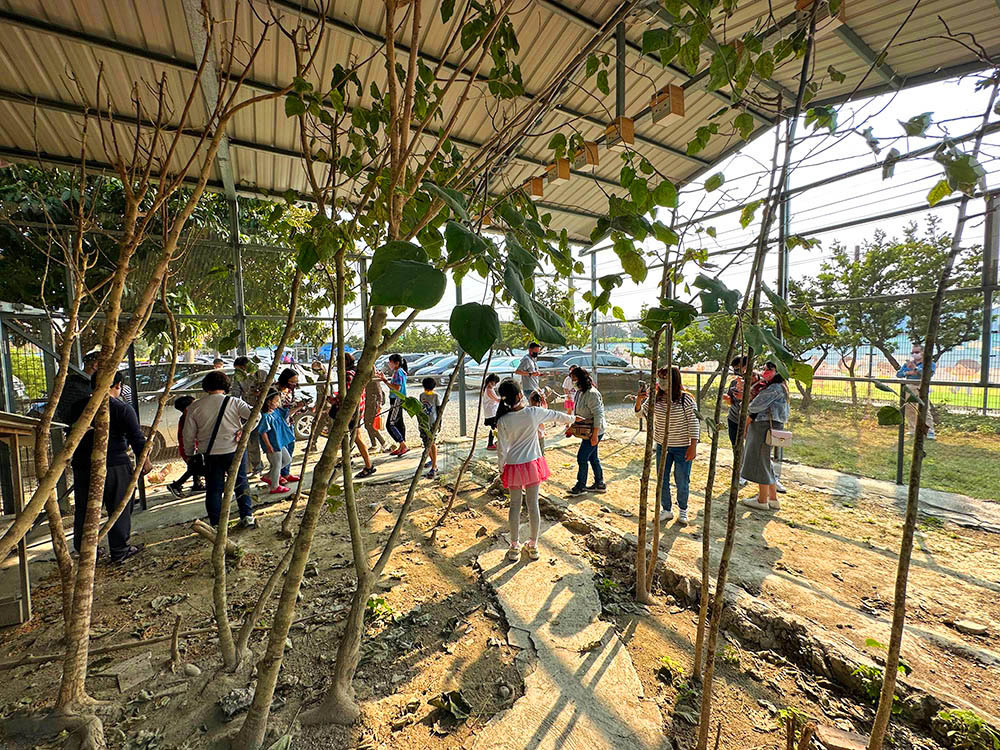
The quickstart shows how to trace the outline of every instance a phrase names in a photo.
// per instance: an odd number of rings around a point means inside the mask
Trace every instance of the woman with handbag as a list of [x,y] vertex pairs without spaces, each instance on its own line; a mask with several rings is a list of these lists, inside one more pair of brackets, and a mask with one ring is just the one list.
[[[575,486],[567,493],[572,496],[590,492],[603,493],[607,490],[603,476],[603,471],[598,454],[598,447],[606,429],[605,409],[602,395],[594,385],[591,374],[582,367],[578,367],[570,374],[577,392],[574,403],[574,413],[578,421],[567,430],[567,436],[581,437],[581,443],[577,453],[578,471]],[[587,487],[588,465],[594,469],[594,484]]]
[[506,555],[508,560],[517,562],[521,553],[519,542],[520,510],[523,496],[529,511],[530,536],[523,548],[530,560],[538,560],[537,541],[540,524],[540,515],[538,501],[540,483],[549,477],[550,473],[539,443],[539,427],[546,422],[572,423],[574,416],[543,408],[529,406],[519,385],[511,379],[505,379],[497,388],[500,401],[495,415],[485,420],[487,426],[497,431],[498,458],[503,486],[510,491],[509,525],[510,533],[510,546]]
[[780,441],[791,437],[782,429],[789,416],[789,390],[784,378],[778,373],[773,362],[767,362],[760,376],[764,387],[753,399],[748,407],[750,415],[741,476],[749,482],[757,483],[759,487],[758,498],[743,498],[743,505],[758,510],[780,510],[780,502],[777,498],[777,476],[771,461],[772,432],[780,433]]
[[[669,374],[670,382],[666,381],[669,373],[666,367],[657,371],[657,385],[654,399],[653,414],[651,420],[645,391],[640,392],[636,397],[635,410],[642,413],[653,426],[658,473],[661,461],[666,460],[660,496],[661,502],[660,520],[664,522],[673,519],[670,484],[671,467],[677,492],[678,525],[688,524],[688,503],[691,471],[700,435],[700,426],[696,403],[692,397],[682,386],[680,369],[674,365]],[[669,426],[667,415],[667,389],[669,385],[670,397]]]

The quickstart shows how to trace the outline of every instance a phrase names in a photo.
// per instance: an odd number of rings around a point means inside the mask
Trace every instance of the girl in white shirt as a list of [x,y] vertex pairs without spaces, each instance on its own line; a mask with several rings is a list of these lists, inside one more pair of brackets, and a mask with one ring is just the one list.
[[[482,408],[485,420],[489,420],[496,416],[500,400],[496,390],[501,378],[495,373],[490,373],[485,379],[482,400]],[[496,451],[497,447],[494,441],[495,432],[492,426],[489,430],[487,450]]]
[[576,365],[570,365],[568,371],[567,376],[565,377],[562,385],[564,393],[564,403],[567,413],[573,413],[576,394],[577,390],[576,385],[572,378],[573,372],[577,367]]
[[500,398],[497,414],[485,423],[497,430],[498,456],[503,486],[510,490],[511,501],[509,510],[510,548],[507,553],[507,560],[516,561],[520,557],[519,526],[522,494],[527,502],[529,514],[530,536],[523,549],[531,560],[538,560],[537,541],[540,524],[538,500],[540,483],[549,477],[551,473],[542,453],[538,437],[539,426],[547,422],[572,423],[576,417],[543,408],[528,406],[520,387],[511,378],[502,382],[496,390]]

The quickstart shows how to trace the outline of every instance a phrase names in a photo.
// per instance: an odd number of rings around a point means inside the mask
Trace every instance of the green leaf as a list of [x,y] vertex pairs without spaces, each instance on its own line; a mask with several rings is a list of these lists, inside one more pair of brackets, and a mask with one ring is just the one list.
[[447,250],[447,263],[451,265],[465,260],[471,256],[478,256],[487,250],[487,244],[481,237],[455,221],[448,221],[444,233]]
[[865,139],[866,143],[875,155],[879,154],[880,150],[879,140],[874,136],[873,129],[870,125],[861,133]]
[[241,329],[233,329],[225,336],[217,342],[219,351],[226,351],[237,348],[239,344],[241,333]]
[[971,196],[975,191],[976,187],[985,176],[985,170],[971,154],[960,154],[943,160],[945,173],[950,187]]
[[[504,287],[518,305],[519,318],[528,330],[532,332],[540,342],[566,346],[565,336],[556,328],[563,326],[557,316],[548,316],[540,312],[537,305],[524,288],[516,265],[509,260],[504,271]],[[559,323],[553,323],[553,319]]]
[[565,135],[561,133],[555,133],[549,141],[548,148],[554,151],[556,159],[561,158],[566,154],[567,140]]
[[524,225],[524,217],[509,201],[504,201],[495,208],[497,213],[508,225],[511,229],[517,229]]
[[828,5],[829,13],[831,17],[835,17],[839,12],[842,5],[843,0],[829,0]]
[[706,192],[712,192],[721,187],[725,181],[725,177],[722,172],[718,172],[709,177],[704,184],[704,188]]
[[807,127],[811,125],[814,132],[820,128],[827,128],[831,134],[836,132],[838,115],[836,109],[832,106],[819,106],[807,110],[805,121]]
[[790,376],[807,388],[811,386],[814,374],[812,366],[806,362],[794,361],[788,367]]
[[870,383],[875,386],[876,389],[895,395],[899,395],[895,389],[880,381],[875,379],[867,379],[866,382]]
[[439,186],[432,182],[426,181],[422,183],[422,187],[442,200],[453,212],[457,217],[464,221],[468,222],[469,218],[466,206],[466,199],[462,193],[453,189]]
[[658,51],[668,45],[672,36],[667,29],[661,28],[653,28],[645,31],[642,37],[642,52],[644,55]]
[[675,332],[679,332],[693,323],[698,314],[697,309],[691,304],[676,299],[661,299],[658,307],[648,309],[639,325],[654,332],[659,330],[669,322],[673,324]]
[[370,304],[376,306],[403,306],[418,310],[425,310],[434,307],[443,297],[447,284],[446,274],[428,263],[409,260],[392,260],[380,267],[380,273],[371,282]]
[[766,283],[762,283],[761,287],[766,296],[775,310],[777,312],[782,315],[786,315],[789,313],[789,309],[787,301],[779,295],[772,291]]
[[307,106],[304,100],[298,94],[290,93],[286,97],[284,107],[286,117],[293,117],[305,114],[307,110]]
[[677,245],[679,242],[679,238],[676,232],[671,228],[665,225],[661,222],[657,221],[652,224],[652,230],[655,237],[658,241],[668,246]]
[[678,62],[691,77],[697,74],[700,60],[701,49],[700,44],[691,38],[681,46],[678,55]]
[[627,189],[631,186],[632,181],[636,178],[636,173],[635,169],[628,165],[624,165],[620,171],[619,180],[622,186]]
[[308,273],[323,259],[320,250],[317,246],[312,237],[308,235],[304,235],[296,241],[297,252],[296,261],[297,268],[303,273]]
[[753,132],[755,125],[753,117],[748,112],[744,112],[734,117],[733,124],[734,128],[739,132],[742,139],[747,140]]
[[948,196],[953,192],[947,179],[942,179],[930,190],[927,196],[928,205],[932,207]]
[[292,736],[289,734],[285,734],[267,748],[266,750],[291,750],[292,746]]
[[700,273],[693,283],[695,287],[702,290],[699,294],[702,302],[702,312],[706,314],[712,314],[720,311],[720,302],[729,314],[736,314],[740,295],[736,290],[729,289],[719,280]]
[[847,76],[843,73],[838,70],[832,65],[828,65],[827,72],[831,80],[838,83],[842,83],[846,80]]
[[706,227],[706,234],[713,239],[717,237],[717,231],[714,226]]
[[923,137],[932,123],[933,112],[926,112],[913,117],[906,121],[898,121],[907,136],[914,137]]
[[668,207],[673,208],[677,206],[678,194],[676,187],[668,180],[664,180],[652,191],[652,197],[655,204],[662,207]]
[[476,44],[478,40],[486,28],[486,23],[484,17],[477,17],[466,23],[461,32],[461,41],[462,49],[466,51]]
[[597,72],[600,63],[596,55],[592,54],[587,57],[585,72],[586,77],[588,78]]
[[774,55],[769,51],[761,54],[757,59],[755,65],[755,69],[759,77],[765,80],[772,78],[774,70]]
[[446,23],[449,21],[453,14],[455,6],[455,0],[442,0],[440,11],[440,14],[442,23]]
[[877,413],[877,420],[879,425],[884,426],[902,425],[903,421],[903,417],[902,413],[898,407],[893,405],[887,405],[880,408]]
[[620,234],[614,240],[613,248],[620,261],[622,268],[631,278],[635,283],[640,284],[646,279],[648,271],[642,255],[635,248],[633,241]]
[[610,94],[609,76],[607,69],[603,69],[598,72],[596,79],[596,87],[606,96]]
[[901,155],[898,149],[892,148],[887,154],[882,167],[882,179],[884,180],[893,177],[895,165]]
[[500,322],[496,311],[490,306],[472,302],[453,307],[449,323],[449,330],[464,351],[477,361],[481,361],[486,354],[501,337]]
[[743,229],[747,227],[753,222],[757,210],[763,202],[763,200],[759,199],[747,204],[742,209],[740,217],[740,224]]
[[680,38],[674,35],[666,46],[659,50],[659,56],[661,65],[665,67],[671,63],[677,56],[680,50],[681,44]]
[[621,307],[617,306],[612,306],[612,316],[616,319],[623,322],[626,320],[624,312]]
[[367,273],[369,283],[373,282],[383,273],[390,263],[399,260],[407,260],[419,262],[426,262],[428,258],[426,251],[421,247],[412,243],[398,240],[388,242],[375,250]]

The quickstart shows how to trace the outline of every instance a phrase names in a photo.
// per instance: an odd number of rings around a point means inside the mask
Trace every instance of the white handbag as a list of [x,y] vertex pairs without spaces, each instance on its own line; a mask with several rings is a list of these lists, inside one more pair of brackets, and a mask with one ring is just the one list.
[[786,447],[792,443],[793,435],[792,431],[772,429],[769,425],[765,440],[767,445],[774,447]]

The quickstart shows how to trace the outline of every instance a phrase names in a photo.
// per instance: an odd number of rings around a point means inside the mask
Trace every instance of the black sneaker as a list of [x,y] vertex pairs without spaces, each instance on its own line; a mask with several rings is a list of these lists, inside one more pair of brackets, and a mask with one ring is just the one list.
[[434,479],[436,476],[436,470],[432,468],[429,471],[424,474],[424,478],[430,479]]
[[180,499],[183,495],[182,488],[174,483],[167,484],[168,491],[176,498]]
[[131,545],[122,553],[116,556],[110,557],[110,562],[117,564],[122,562],[140,553],[144,548],[145,544],[140,544],[138,545]]
[[368,467],[360,471],[355,477],[359,479],[365,478],[370,476],[376,472],[376,469],[373,465],[372,467]]
[[586,487],[586,491],[590,492],[599,493],[606,493],[607,489],[606,484],[602,483],[598,484],[596,483]]
[[568,496],[576,496],[584,494],[588,491],[587,488],[581,487],[572,487],[567,493]]
[[196,480],[193,485],[192,492],[205,492],[205,485],[203,481],[198,481]]

